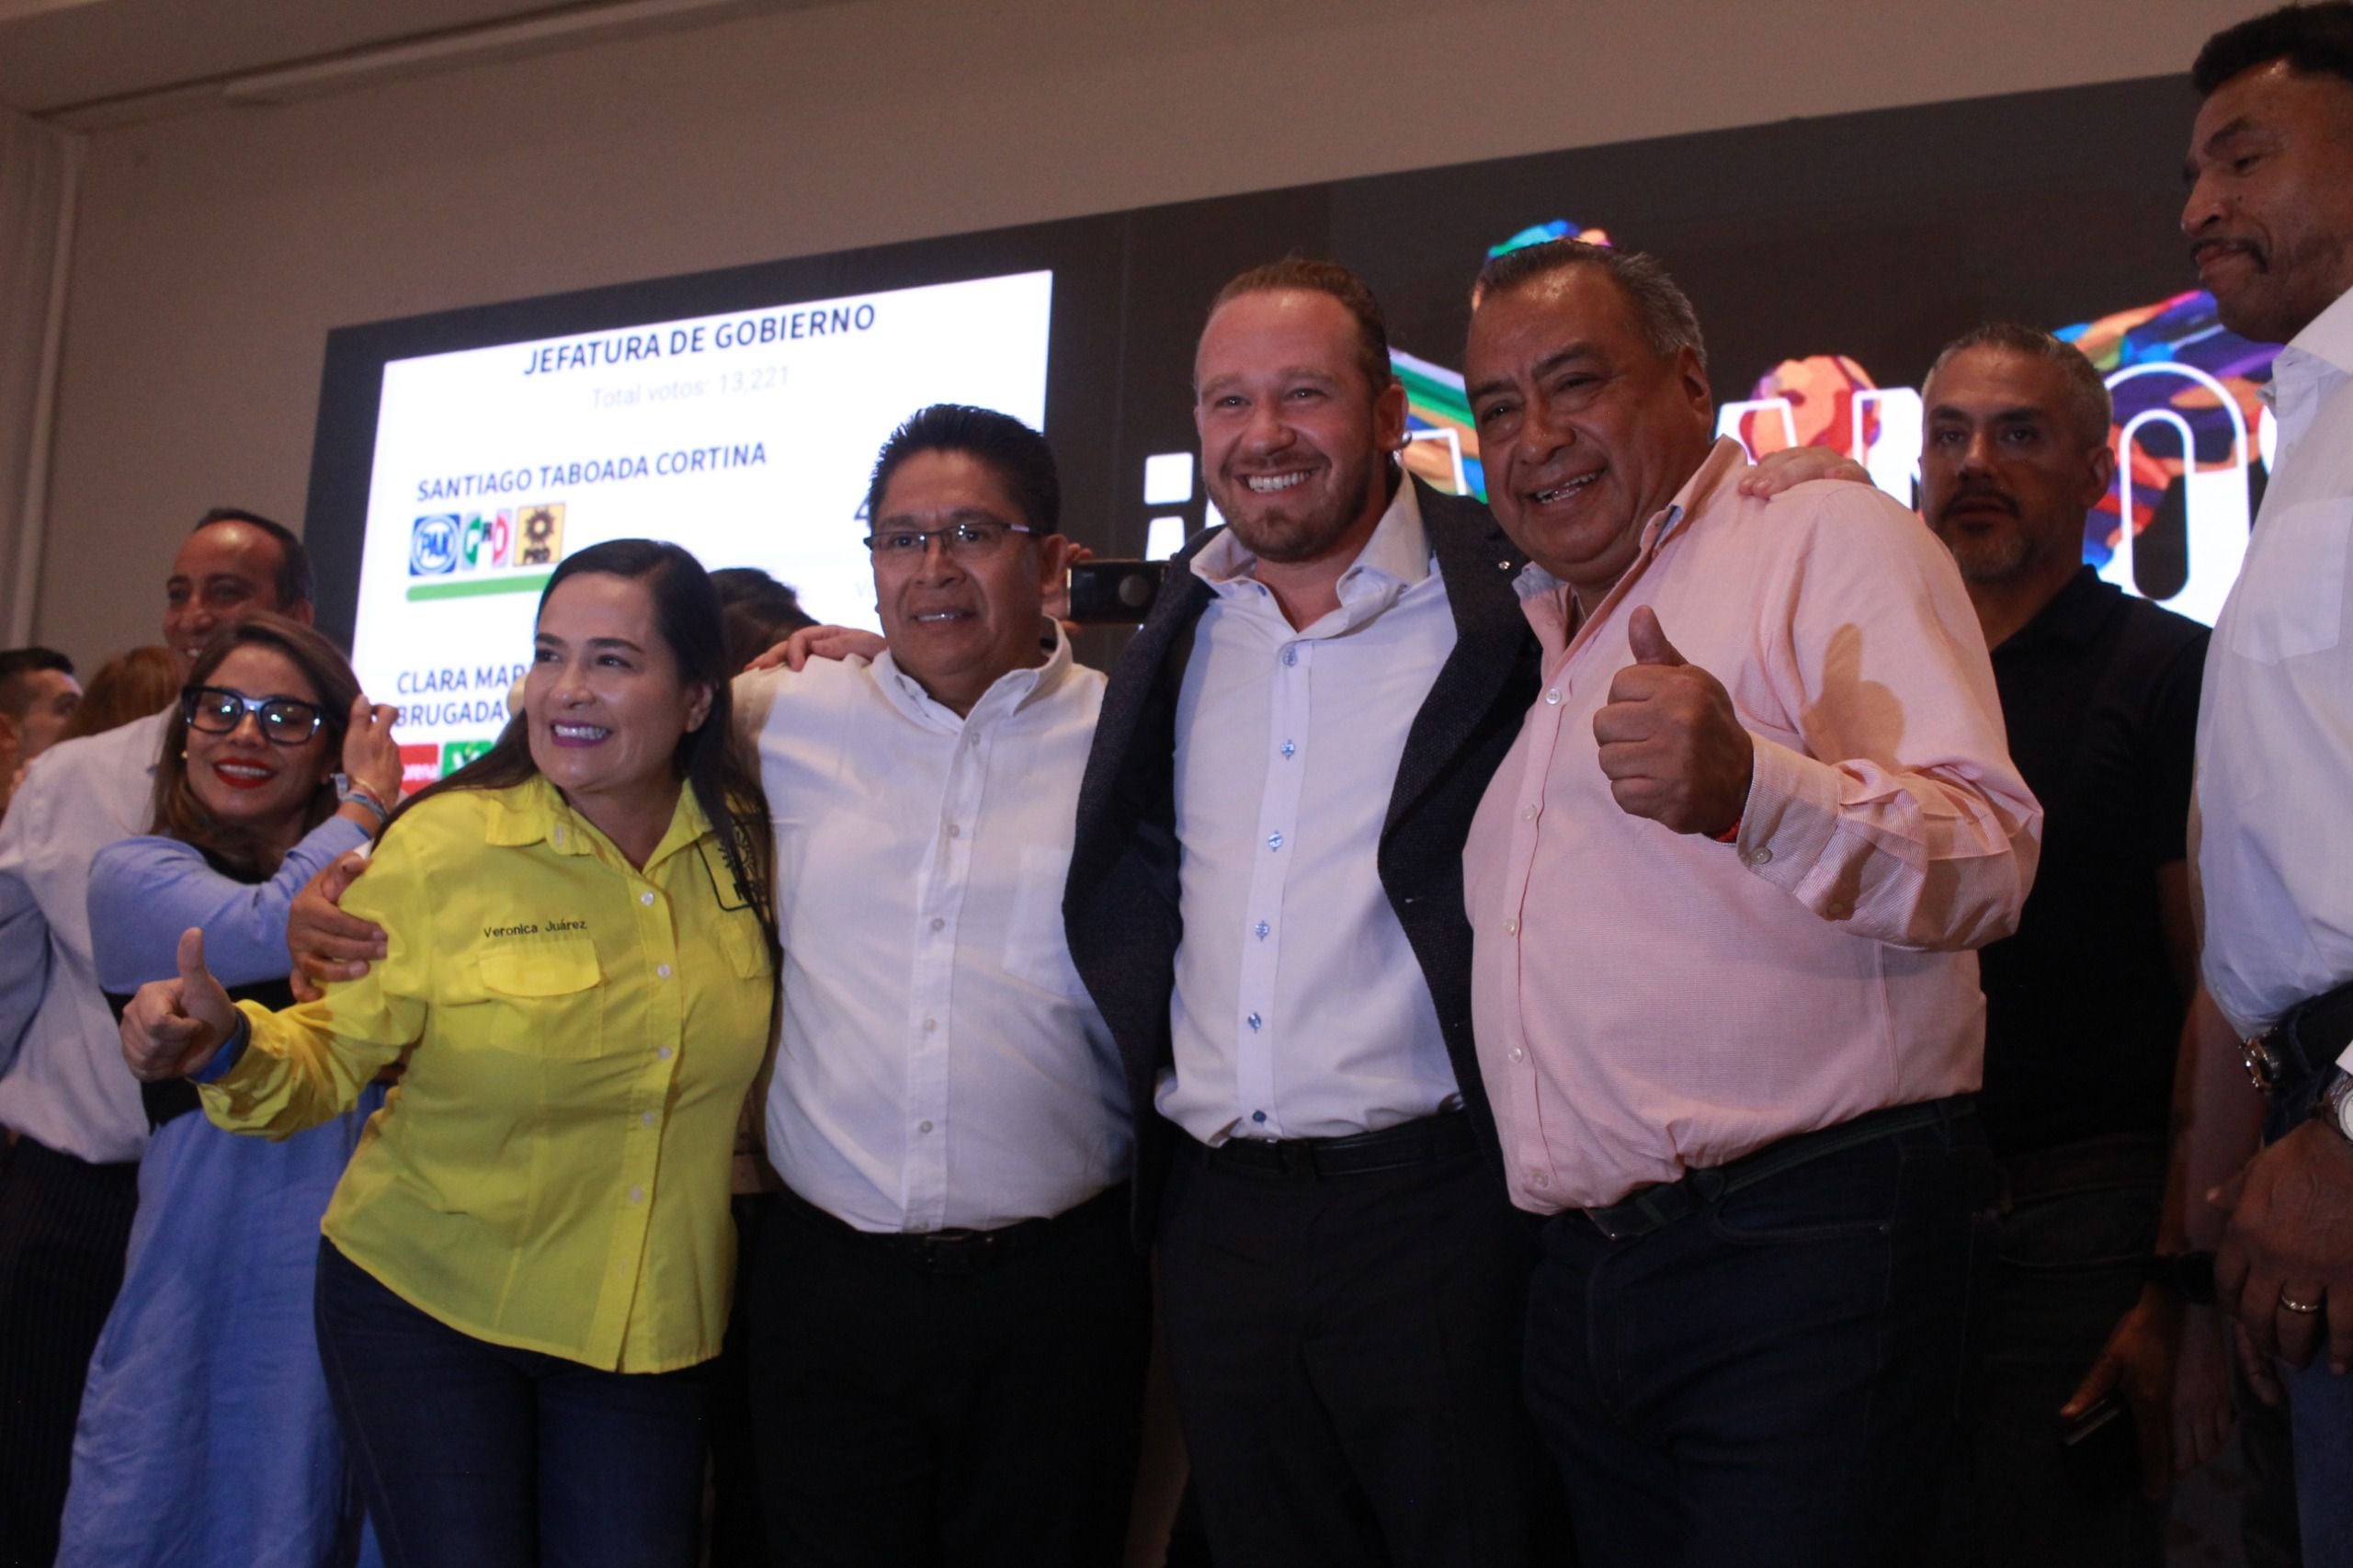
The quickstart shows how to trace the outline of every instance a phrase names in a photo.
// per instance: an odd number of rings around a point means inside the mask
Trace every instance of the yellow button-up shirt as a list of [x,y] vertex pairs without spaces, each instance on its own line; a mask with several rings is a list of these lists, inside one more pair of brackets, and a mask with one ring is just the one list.
[[712,829],[689,791],[641,872],[540,778],[505,790],[448,792],[413,810],[386,835],[344,907],[385,927],[389,954],[362,979],[331,987],[323,1000],[275,1015],[245,1003],[253,1034],[239,1061],[201,1092],[210,1119],[229,1131],[286,1135],[339,1114],[385,1065],[401,1061],[405,1072],[364,1133],[322,1224],[340,1251],[411,1304],[462,1333],[610,1369],[653,1372],[691,1365],[718,1354],[730,1302],[735,1247],[728,1207],[733,1131],[767,1042],[773,975],[756,913],[739,898]]

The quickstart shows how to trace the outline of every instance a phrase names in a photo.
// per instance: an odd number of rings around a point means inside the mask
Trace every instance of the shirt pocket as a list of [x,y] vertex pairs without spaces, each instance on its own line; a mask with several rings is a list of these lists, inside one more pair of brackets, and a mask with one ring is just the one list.
[[2235,586],[2227,617],[2230,652],[2266,665],[2336,647],[2341,634],[2348,545],[2353,542],[2353,500],[2335,499],[2293,506],[2259,523],[2247,566]]
[[543,1057],[578,1059],[601,1055],[605,1048],[600,986],[604,977],[593,941],[585,938],[502,946],[482,954],[475,964],[482,1000],[463,1027],[472,1041],[506,1051]]
[[1071,857],[1064,846],[1034,845],[1022,848],[1003,955],[1004,967],[1013,977],[1065,995],[1083,998],[1086,991],[1070,956],[1063,915],[1063,901]]
[[745,914],[729,914],[724,917],[719,932],[719,944],[728,961],[730,973],[743,980],[764,980],[772,973],[772,966],[764,933],[756,915]]

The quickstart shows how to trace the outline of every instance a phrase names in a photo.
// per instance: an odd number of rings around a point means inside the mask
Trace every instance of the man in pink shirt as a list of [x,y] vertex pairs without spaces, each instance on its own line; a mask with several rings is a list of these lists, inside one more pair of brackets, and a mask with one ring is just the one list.
[[1701,336],[1688,301],[1650,258],[1560,241],[1490,262],[1467,345],[1466,379],[1497,519],[1533,562],[1518,587],[1543,651],[1541,691],[1477,812],[1466,854],[1476,1041],[1516,1203],[1548,1217],[1528,1321],[1527,1393],[1568,1481],[1585,1563],[1875,1564],[1913,1560],[1952,1421],[1989,1167],[1970,1096],[1980,1082],[1984,1014],[1972,949],[2013,929],[2034,868],[2040,811],[2011,764],[1980,625],[1949,555],[1913,516],[1868,485],[1815,481],[1768,501],[1738,494],[1748,462],[1737,443],[1715,439]]

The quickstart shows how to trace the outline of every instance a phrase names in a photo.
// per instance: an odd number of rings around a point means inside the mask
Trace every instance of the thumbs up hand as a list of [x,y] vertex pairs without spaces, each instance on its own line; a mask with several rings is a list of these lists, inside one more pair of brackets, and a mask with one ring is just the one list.
[[201,929],[190,928],[182,935],[177,949],[178,978],[143,984],[126,1008],[121,1021],[122,1051],[133,1075],[144,1083],[182,1077],[202,1067],[234,1029],[237,1016],[223,988],[205,966]]
[[1655,820],[1677,832],[1719,836],[1739,823],[1750,786],[1755,747],[1724,687],[1704,669],[1688,663],[1668,640],[1654,611],[1647,606],[1633,609],[1627,632],[1635,661],[1615,676],[1606,703],[1593,716],[1599,762],[1618,805],[1628,813]]

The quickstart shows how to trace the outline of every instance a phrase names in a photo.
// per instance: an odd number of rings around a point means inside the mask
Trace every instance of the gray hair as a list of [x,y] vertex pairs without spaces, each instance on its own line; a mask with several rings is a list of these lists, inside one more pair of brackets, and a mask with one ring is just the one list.
[[1948,344],[1936,357],[1923,382],[1924,391],[1949,361],[1962,353],[1984,347],[2016,353],[2042,361],[2057,370],[2063,384],[2068,415],[2084,442],[2104,444],[2114,419],[2111,395],[2100,373],[2080,348],[2041,329],[2014,323],[1997,322],[1976,326]]
[[1490,258],[1483,267],[1473,289],[1474,305],[1493,295],[1524,287],[1536,279],[1579,266],[1595,266],[1608,275],[1624,294],[1649,345],[1664,359],[1674,360],[1682,349],[1689,348],[1704,372],[1707,354],[1700,328],[1690,301],[1654,256],[1569,239],[1558,239],[1513,250]]

